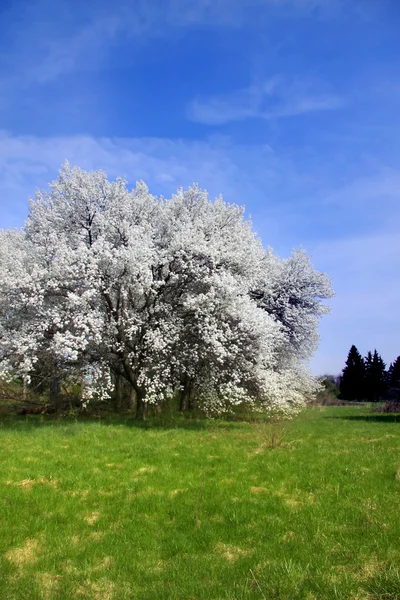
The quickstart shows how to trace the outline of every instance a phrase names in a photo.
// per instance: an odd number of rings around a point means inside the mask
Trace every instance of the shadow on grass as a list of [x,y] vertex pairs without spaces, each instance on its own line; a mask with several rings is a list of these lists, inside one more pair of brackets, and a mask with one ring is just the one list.
[[245,420],[228,421],[224,420],[212,420],[205,418],[182,417],[178,416],[172,418],[164,417],[152,417],[147,420],[137,420],[129,416],[124,415],[120,416],[113,414],[101,414],[99,415],[79,415],[75,417],[51,415],[0,415],[0,431],[5,429],[22,430],[26,431],[49,427],[64,428],[79,425],[98,425],[110,427],[124,426],[141,430],[166,430],[181,429],[191,431],[233,430],[249,422]]
[[387,423],[400,422],[400,414],[388,413],[390,414],[381,414],[377,414],[363,415],[353,415],[331,416],[326,418],[339,419],[353,421],[382,422]]

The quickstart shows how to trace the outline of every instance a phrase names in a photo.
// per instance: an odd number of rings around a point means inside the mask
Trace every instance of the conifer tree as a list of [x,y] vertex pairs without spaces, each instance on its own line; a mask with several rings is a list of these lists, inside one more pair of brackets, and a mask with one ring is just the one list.
[[342,372],[342,376],[340,382],[340,397],[345,400],[360,400],[364,399],[365,368],[363,359],[355,345],[351,346],[346,362],[346,365]]
[[364,360],[365,368],[365,396],[368,401],[379,401],[384,394],[386,386],[386,366],[382,358],[375,349],[373,355],[370,351]]
[[389,393],[392,398],[396,399],[400,399],[400,356],[398,356],[396,360],[390,365],[388,372],[388,377]]
[[371,402],[372,388],[373,388],[372,381],[372,365],[373,361],[372,352],[368,351],[367,355],[364,358],[365,375],[364,382],[364,389],[365,395],[363,396]]

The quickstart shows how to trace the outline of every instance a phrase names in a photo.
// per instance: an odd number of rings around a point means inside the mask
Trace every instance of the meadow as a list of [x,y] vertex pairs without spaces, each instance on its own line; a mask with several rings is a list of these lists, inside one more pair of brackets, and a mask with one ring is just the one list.
[[221,600],[274,599],[391,600],[400,599],[400,416],[373,413],[366,407],[309,407],[292,420],[283,422],[206,420],[166,418],[137,423],[127,417],[74,418],[60,420],[48,416],[0,417],[0,580],[1,600],[67,599],[122,600]]

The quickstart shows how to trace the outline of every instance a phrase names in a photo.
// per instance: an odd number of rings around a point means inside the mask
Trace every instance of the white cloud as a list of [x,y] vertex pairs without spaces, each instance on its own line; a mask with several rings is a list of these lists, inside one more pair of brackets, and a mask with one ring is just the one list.
[[193,121],[211,125],[217,125],[227,123],[231,121],[240,121],[254,118],[265,119],[270,119],[294,116],[312,112],[338,109],[343,106],[344,100],[336,94],[319,90],[321,83],[302,80],[295,80],[289,81],[279,75],[263,82],[229,93],[203,100],[195,99],[188,108],[188,118]]

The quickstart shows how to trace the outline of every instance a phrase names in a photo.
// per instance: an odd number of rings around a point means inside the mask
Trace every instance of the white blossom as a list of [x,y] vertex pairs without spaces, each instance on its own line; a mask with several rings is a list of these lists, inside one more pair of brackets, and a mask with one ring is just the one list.
[[153,197],[141,181],[129,193],[124,180],[108,181],[104,173],[83,171],[65,164],[48,192],[38,192],[30,205],[30,213],[23,231],[1,231],[0,239],[0,374],[29,377],[38,361],[45,357],[54,361],[63,372],[80,373],[83,384],[83,399],[109,396],[112,386],[112,374],[125,377],[144,401],[159,404],[178,389],[190,391],[210,414],[220,414],[243,402],[250,407],[289,414],[317,390],[317,383],[304,371],[304,364],[316,349],[319,317],[328,310],[320,301],[332,295],[330,284],[325,275],[315,271],[303,249],[281,261],[270,249],[265,250],[240,206],[226,204],[221,197],[212,202],[197,186],[178,191],[171,199]]

